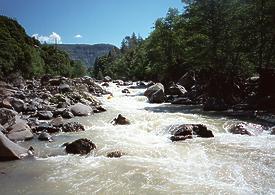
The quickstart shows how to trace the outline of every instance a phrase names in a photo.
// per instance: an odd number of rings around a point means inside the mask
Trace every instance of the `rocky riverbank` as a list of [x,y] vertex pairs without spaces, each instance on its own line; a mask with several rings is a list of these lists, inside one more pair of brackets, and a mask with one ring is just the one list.
[[29,140],[35,137],[42,141],[53,141],[50,134],[62,131],[67,132],[85,131],[84,126],[76,122],[72,122],[66,123],[64,119],[68,119],[77,116],[87,116],[106,111],[102,106],[100,101],[95,97],[110,94],[96,83],[95,80],[89,77],[84,77],[75,79],[71,79],[63,77],[53,77],[46,75],[40,79],[26,80],[22,79],[19,77],[9,82],[0,81],[0,128],[1,132],[0,136],[1,140],[0,147],[0,159],[4,160],[19,159],[29,155],[33,155],[33,148],[26,150],[15,143],[21,141]]

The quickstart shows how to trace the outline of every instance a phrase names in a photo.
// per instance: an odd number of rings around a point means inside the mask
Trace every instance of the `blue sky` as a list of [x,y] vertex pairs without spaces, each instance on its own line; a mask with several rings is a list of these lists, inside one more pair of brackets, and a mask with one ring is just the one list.
[[48,40],[57,39],[63,43],[85,43],[89,44],[102,43],[108,43],[120,46],[121,41],[126,35],[130,35],[134,32],[146,38],[152,30],[153,24],[157,18],[165,16],[169,7],[177,8],[181,11],[184,9],[181,0],[0,0],[0,14],[15,18],[21,23],[30,36],[36,34],[36,36],[43,40]]

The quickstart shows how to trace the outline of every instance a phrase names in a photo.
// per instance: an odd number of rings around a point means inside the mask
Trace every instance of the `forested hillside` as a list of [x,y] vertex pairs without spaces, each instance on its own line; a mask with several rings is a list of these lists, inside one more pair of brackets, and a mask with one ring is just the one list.
[[[214,96],[227,96],[235,93],[240,90],[246,79],[252,76],[263,75],[272,71],[275,66],[275,1],[271,0],[255,0],[251,1],[227,0],[182,0],[185,6],[185,10],[182,14],[176,9],[169,9],[166,17],[157,19],[155,23],[154,28],[149,37],[143,41],[135,36],[127,37],[123,40],[121,48],[119,52],[109,54],[98,59],[94,71],[95,75],[108,75],[115,78],[138,79],[152,80],[167,83],[171,81],[177,81],[181,76],[187,72],[193,72],[198,82],[202,83],[209,95]],[[270,78],[266,78],[264,84],[270,82]],[[266,90],[271,90],[268,87],[262,86]]]
[[5,16],[0,16],[0,78],[5,78],[12,73],[19,73],[26,78],[30,78],[35,76],[39,76],[45,74],[60,75],[72,77],[79,76],[85,74],[86,68],[78,61],[72,61],[69,57],[67,53],[58,49],[53,45],[41,45],[39,41],[33,38],[29,37],[26,33],[24,29],[16,20],[9,18]]

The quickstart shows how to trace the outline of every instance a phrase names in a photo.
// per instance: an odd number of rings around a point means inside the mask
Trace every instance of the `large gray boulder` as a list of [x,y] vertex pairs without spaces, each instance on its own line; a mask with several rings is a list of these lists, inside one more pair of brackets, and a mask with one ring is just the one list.
[[33,138],[33,134],[30,128],[27,123],[27,121],[17,118],[16,119],[14,123],[14,124],[7,128],[7,136],[10,140],[15,141],[19,141],[28,140]]
[[176,95],[181,97],[185,95],[187,92],[187,91],[183,86],[176,84],[171,85],[168,89],[168,95]]
[[148,88],[147,89],[144,93],[144,95],[148,98],[150,103],[163,103],[165,100],[164,86],[161,83],[157,83],[152,86]]
[[89,106],[85,105],[81,103],[77,103],[77,104],[70,106],[70,110],[73,114],[75,116],[88,116],[93,113],[93,109]]
[[28,155],[28,150],[11,141],[1,132],[0,133],[0,161],[6,161],[17,160],[22,158]]

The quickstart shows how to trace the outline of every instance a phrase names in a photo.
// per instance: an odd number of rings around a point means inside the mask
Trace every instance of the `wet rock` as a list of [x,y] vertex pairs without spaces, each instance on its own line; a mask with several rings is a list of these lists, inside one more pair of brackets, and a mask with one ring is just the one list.
[[10,109],[4,108],[0,108],[0,124],[3,125],[12,121],[18,114],[17,112]]
[[53,119],[50,123],[52,125],[56,127],[61,127],[63,125],[64,121],[63,117],[59,115],[59,116]]
[[11,141],[1,132],[0,133],[0,161],[6,161],[17,160],[22,158],[28,156],[28,150]]
[[93,109],[89,106],[85,105],[81,103],[78,103],[70,107],[70,111],[72,112],[74,116],[87,116],[93,113]]
[[52,137],[49,133],[45,132],[41,132],[39,136],[38,137],[39,140],[43,141],[47,141],[52,142],[53,141]]
[[187,139],[191,139],[194,137],[191,135],[188,135],[184,136],[171,136],[170,139],[172,142],[177,141],[183,141]]
[[63,132],[74,132],[85,131],[85,129],[83,125],[77,122],[68,122],[70,123],[63,124],[61,128]]
[[40,119],[38,120],[49,120],[53,118],[53,113],[50,111],[40,111],[37,113],[37,117]]
[[115,83],[116,83],[117,86],[124,86],[124,81],[120,80],[116,80],[112,82]]
[[211,130],[208,130],[206,126],[201,124],[184,124],[179,126],[178,126],[172,129],[171,134],[173,135],[170,139],[173,141],[177,141],[189,139],[193,139],[192,138],[193,135],[197,135],[199,137],[207,138],[214,137],[214,136]]
[[59,87],[59,91],[62,93],[70,92],[71,91],[71,87],[67,84],[60,84]]
[[178,81],[178,84],[184,87],[188,90],[192,88],[191,87],[195,85],[196,83],[196,81],[195,76],[193,72],[188,72],[182,76]]
[[195,134],[200,137],[207,138],[214,137],[214,136],[211,130],[208,130],[206,126],[201,124],[196,124],[198,125],[191,125],[193,126],[193,130],[194,134]]
[[58,127],[55,127],[49,124],[50,123],[43,122],[45,123],[40,123],[35,129],[34,128],[35,132],[40,132],[42,131],[50,133],[56,133],[62,130]]
[[109,84],[107,82],[103,82],[105,83],[101,84],[101,86],[109,87]]
[[15,111],[16,109],[17,112],[21,112],[25,110],[25,106],[24,108],[25,104],[25,102],[23,100],[15,98],[11,98],[11,104]]
[[111,82],[112,80],[110,76],[105,76],[103,80],[105,81],[103,82]]
[[192,105],[195,103],[193,101],[187,98],[176,98],[172,100],[171,103],[172,104],[187,105]]
[[203,110],[206,111],[224,111],[228,109],[228,105],[225,103],[223,99],[222,99],[211,97],[212,98],[208,98],[208,99],[203,105]]
[[275,127],[274,127],[272,128],[271,129],[271,134],[270,132],[271,135],[275,135]]
[[99,113],[104,112],[107,110],[101,106],[95,106],[93,110],[94,113]]
[[7,133],[5,128],[0,124],[0,132],[5,133]]
[[121,92],[123,93],[130,94],[130,93],[129,89],[123,89]]
[[242,124],[237,124],[232,126],[228,131],[233,134],[237,134],[246,135],[252,136],[254,134],[247,128],[249,127],[245,124],[240,123]]
[[10,140],[15,141],[19,141],[28,140],[33,138],[33,134],[30,128],[27,123],[27,121],[18,118],[14,121],[16,122],[11,126],[7,128],[7,136]]
[[109,158],[119,158],[124,155],[126,154],[120,151],[111,151],[113,152],[108,152],[106,156]]
[[164,86],[160,83],[156,83],[156,84],[148,88],[147,89],[144,93],[144,95],[148,98],[150,103],[163,103],[165,101]]
[[1,104],[0,105],[1,107],[9,109],[13,109],[12,105],[11,104],[11,103],[7,97],[6,99],[2,100]]
[[166,94],[171,95],[176,95],[181,97],[185,95],[187,93],[186,89],[182,86],[177,84],[172,84],[168,89],[168,93]]
[[82,155],[90,153],[91,151],[92,150],[96,148],[96,146],[93,142],[88,139],[84,138],[86,139],[79,139],[67,145],[65,149],[67,153],[76,154],[80,154]]
[[114,125],[126,125],[130,124],[130,121],[120,114],[119,114],[117,118],[113,119]]
[[67,110],[66,109],[63,113],[62,111],[62,117],[66,119],[69,119],[74,117],[74,114],[71,112]]

